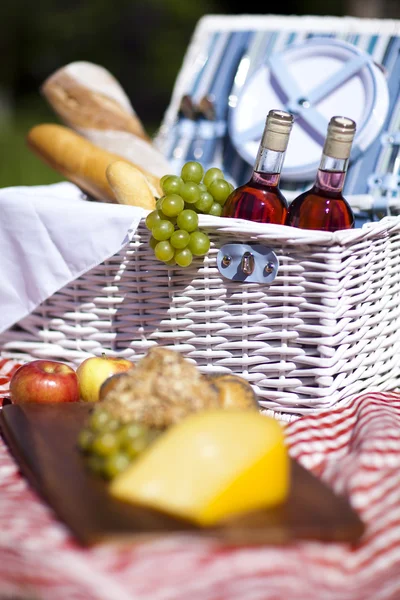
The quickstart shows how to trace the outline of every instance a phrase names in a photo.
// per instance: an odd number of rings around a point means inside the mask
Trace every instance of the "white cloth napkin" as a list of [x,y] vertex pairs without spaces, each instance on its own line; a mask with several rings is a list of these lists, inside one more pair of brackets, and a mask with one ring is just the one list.
[[141,208],[90,201],[77,186],[67,181],[47,186],[14,187],[0,189],[0,334],[34,310],[40,303],[73,280],[119,251],[133,236],[141,220],[148,212]]

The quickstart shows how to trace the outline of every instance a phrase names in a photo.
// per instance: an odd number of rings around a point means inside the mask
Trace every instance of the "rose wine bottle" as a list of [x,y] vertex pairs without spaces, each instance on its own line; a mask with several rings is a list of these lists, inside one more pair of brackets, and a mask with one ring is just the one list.
[[270,110],[267,116],[264,131],[258,151],[253,172],[249,181],[232,191],[225,202],[222,213],[223,217],[239,218],[262,223],[269,223],[284,224],[286,218],[288,205],[286,199],[279,189],[279,182],[285,154],[290,134],[293,124],[293,117],[290,113],[279,110]]
[[297,196],[289,206],[286,222],[287,225],[307,229],[331,231],[335,231],[354,227],[354,216],[350,206],[342,194],[351,149],[356,129],[356,125],[354,121],[346,117],[336,116],[330,120],[319,167],[313,187]]

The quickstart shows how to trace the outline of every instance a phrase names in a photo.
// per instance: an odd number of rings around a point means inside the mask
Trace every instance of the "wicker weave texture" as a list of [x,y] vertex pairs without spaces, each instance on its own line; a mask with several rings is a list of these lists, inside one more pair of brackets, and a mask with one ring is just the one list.
[[[148,233],[143,222],[131,242],[109,260],[95,268],[56,293],[0,338],[2,350],[7,352],[20,351],[34,357],[62,359],[76,365],[88,356],[105,352],[138,360],[154,344],[172,347],[181,352],[204,372],[230,372],[242,375],[252,383],[263,408],[298,414],[324,408],[350,396],[366,389],[394,389],[400,382],[400,218],[393,217],[365,226],[361,230],[329,234],[318,232],[291,231],[281,226],[258,226],[228,219],[222,228],[220,219],[204,217],[203,224],[212,239],[211,249],[205,259],[196,259],[190,268],[168,268],[155,259],[148,243]],[[278,275],[270,285],[232,282],[220,274],[216,262],[217,251],[224,243],[255,241],[270,246],[279,258]]]

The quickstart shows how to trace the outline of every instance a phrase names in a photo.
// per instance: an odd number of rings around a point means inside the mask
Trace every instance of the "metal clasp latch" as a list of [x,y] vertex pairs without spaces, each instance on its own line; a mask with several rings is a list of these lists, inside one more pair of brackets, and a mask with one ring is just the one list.
[[235,281],[242,282],[271,283],[277,275],[279,264],[278,258],[271,248],[258,244],[249,244],[233,243],[222,246],[217,255],[217,265],[220,272],[225,278]]
[[241,265],[240,265],[243,272],[246,276],[248,276],[252,274],[254,270],[255,266],[255,262],[254,255],[250,252],[246,251],[242,256]]

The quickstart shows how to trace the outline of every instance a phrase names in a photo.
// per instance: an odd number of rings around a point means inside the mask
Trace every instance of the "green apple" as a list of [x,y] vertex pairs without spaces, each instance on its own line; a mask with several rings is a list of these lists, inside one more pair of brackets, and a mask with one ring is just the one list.
[[80,397],[82,401],[89,402],[97,402],[100,397],[100,388],[105,381],[112,376],[118,373],[124,372],[134,367],[134,363],[127,358],[107,356],[104,352],[101,356],[94,356],[86,358],[78,367],[76,371],[78,377]]

